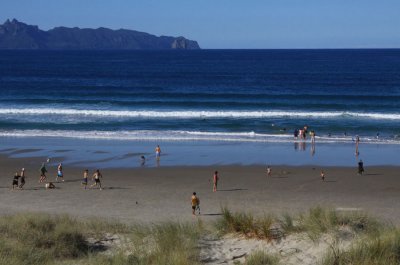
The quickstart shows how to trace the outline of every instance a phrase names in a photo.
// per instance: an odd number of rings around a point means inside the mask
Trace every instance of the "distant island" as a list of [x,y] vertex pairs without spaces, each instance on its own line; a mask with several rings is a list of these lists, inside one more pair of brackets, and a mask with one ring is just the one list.
[[0,49],[18,49],[41,50],[130,50],[153,49],[174,49],[178,50],[183,49],[200,49],[197,42],[183,37],[157,36],[142,32],[124,29],[114,30],[102,27],[95,29],[73,27],[75,28],[58,27],[45,31],[40,29],[36,26],[23,23],[13,18],[13,20],[7,20],[4,24],[0,25]]

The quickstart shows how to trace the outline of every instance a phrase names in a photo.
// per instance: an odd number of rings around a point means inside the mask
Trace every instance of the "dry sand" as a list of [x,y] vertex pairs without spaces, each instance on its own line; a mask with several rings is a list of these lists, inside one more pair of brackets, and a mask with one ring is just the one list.
[[[55,213],[66,213],[79,217],[87,217],[91,216],[115,219],[125,222],[154,222],[172,220],[186,221],[197,220],[191,216],[190,199],[192,192],[196,191],[201,200],[202,215],[198,217],[205,221],[214,220],[220,213],[221,206],[226,206],[235,211],[248,211],[260,216],[266,213],[278,213],[304,211],[318,205],[345,209],[362,209],[378,217],[398,223],[400,219],[400,190],[399,167],[367,167],[364,176],[358,176],[355,168],[323,168],[326,175],[326,181],[322,182],[319,176],[321,168],[310,166],[295,167],[277,166],[272,168],[273,176],[268,178],[263,166],[242,166],[170,167],[121,169],[102,169],[104,190],[93,189],[85,190],[81,188],[81,179],[84,168],[74,168],[64,167],[66,183],[56,183],[57,190],[44,190],[44,184],[38,184],[40,162],[45,158],[35,158],[13,159],[2,156],[0,160],[0,214],[28,211]],[[27,176],[25,190],[10,191],[14,171],[25,166]],[[212,175],[215,170],[220,172],[219,192],[212,193]],[[48,180],[55,181],[56,166],[48,167]]]
[[[222,206],[227,206],[234,211],[245,211],[258,215],[302,212],[318,205],[348,210],[361,210],[366,211],[379,218],[400,224],[400,194],[399,167],[367,167],[364,176],[356,175],[357,168],[325,167],[326,182],[320,179],[321,167],[307,166],[298,167],[278,166],[272,167],[272,177],[266,177],[266,168],[261,166],[229,166],[144,168],[122,169],[102,169],[104,190],[94,189],[84,190],[81,185],[82,176],[84,168],[64,167],[65,183],[56,183],[57,190],[44,190],[44,184],[38,184],[40,163],[46,158],[31,158],[17,159],[0,156],[0,214],[7,214],[17,212],[42,212],[58,214],[66,213],[79,218],[94,217],[116,220],[129,223],[136,222],[150,223],[166,221],[185,221],[196,222],[199,218],[204,221],[214,221],[220,214]],[[206,264],[232,264],[236,261],[242,261],[256,249],[280,256],[281,264],[317,264],[329,248],[329,235],[323,236],[317,244],[302,234],[295,234],[278,241],[267,242],[262,240],[246,239],[240,236],[228,235],[221,238],[204,237],[200,242],[201,261]],[[14,172],[22,167],[26,168],[27,182],[23,190],[10,190]],[[193,191],[197,192],[201,200],[202,215],[195,217],[191,216],[190,197]],[[219,170],[220,180],[217,193],[212,192],[212,177],[215,170]],[[48,167],[48,181],[55,181],[56,166]],[[352,241],[344,239],[340,247],[347,247]]]

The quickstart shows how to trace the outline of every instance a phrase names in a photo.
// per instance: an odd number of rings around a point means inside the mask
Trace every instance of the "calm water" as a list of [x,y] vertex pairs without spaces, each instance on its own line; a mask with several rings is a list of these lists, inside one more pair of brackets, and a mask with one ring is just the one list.
[[351,142],[355,135],[360,135],[363,142],[390,143],[400,143],[400,50],[203,50],[199,51],[50,52],[16,51],[0,51],[0,136],[47,136],[80,138],[164,141],[183,140],[253,142],[291,142],[294,129],[308,125],[309,129],[316,130],[319,142]]

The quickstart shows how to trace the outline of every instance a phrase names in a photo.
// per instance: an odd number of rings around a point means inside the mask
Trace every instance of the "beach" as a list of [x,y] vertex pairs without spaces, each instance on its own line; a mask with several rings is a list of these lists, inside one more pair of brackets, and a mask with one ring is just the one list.
[[[356,167],[287,166],[272,166],[272,177],[266,177],[266,167],[258,165],[247,166],[239,165],[217,166],[178,166],[143,168],[105,168],[101,170],[103,191],[96,188],[84,190],[81,185],[84,167],[64,166],[65,183],[55,183],[56,166],[48,166],[48,181],[53,181],[57,188],[53,190],[45,190],[44,184],[38,184],[40,164],[46,157],[12,158],[2,155],[0,159],[1,176],[0,215],[19,212],[41,212],[53,214],[69,214],[80,218],[95,217],[116,220],[129,223],[143,222],[148,223],[171,221],[196,221],[200,219],[206,221],[213,221],[221,214],[221,207],[226,206],[235,211],[244,211],[259,216],[271,213],[275,214],[305,212],[311,207],[320,206],[329,207],[344,211],[349,210],[366,211],[382,219],[398,224],[400,217],[399,207],[400,201],[400,186],[398,178],[399,166],[377,166],[367,167],[364,175],[357,175]],[[24,190],[11,190],[12,175],[21,167],[25,167],[27,176]],[[201,215],[195,218],[191,215],[190,196],[195,190],[201,201]],[[219,170],[220,178],[217,192],[212,192],[212,177],[215,170]],[[321,181],[319,172],[325,170],[326,181]],[[90,174],[95,173],[90,169]]]

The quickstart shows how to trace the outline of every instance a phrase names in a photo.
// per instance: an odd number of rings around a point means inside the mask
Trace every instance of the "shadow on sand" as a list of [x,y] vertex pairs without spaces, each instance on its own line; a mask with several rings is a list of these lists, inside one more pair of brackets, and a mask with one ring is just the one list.
[[235,188],[233,189],[221,189],[223,190],[218,189],[218,192],[227,192],[238,191],[242,191],[247,190],[249,189]]
[[208,213],[204,214],[201,214],[201,216],[221,216],[224,214],[220,213]]

